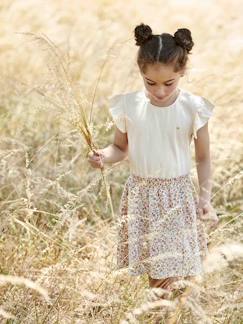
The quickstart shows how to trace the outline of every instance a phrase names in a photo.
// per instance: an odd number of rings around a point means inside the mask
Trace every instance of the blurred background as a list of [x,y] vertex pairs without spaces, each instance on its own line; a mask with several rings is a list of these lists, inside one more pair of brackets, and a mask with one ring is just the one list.
[[[68,122],[75,109],[75,97],[79,98],[89,118],[94,142],[100,149],[112,143],[114,133],[113,123],[108,111],[108,98],[114,94],[140,89],[143,85],[136,63],[136,55],[138,48],[135,44],[133,31],[136,25],[142,22],[151,26],[153,33],[168,32],[172,34],[179,28],[189,28],[195,45],[189,58],[188,70],[180,86],[194,93],[205,97],[215,104],[214,113],[209,123],[213,177],[212,203],[220,219],[220,226],[208,236],[216,264],[210,263],[201,287],[202,291],[196,305],[186,304],[180,319],[181,323],[242,323],[242,216],[243,104],[242,78],[243,74],[243,25],[242,20],[243,2],[239,0],[201,1],[192,0],[162,1],[152,0],[132,1],[92,0],[87,2],[74,0],[1,0],[0,7],[0,136],[0,274],[0,317],[2,323],[45,323],[118,323],[134,315],[133,311],[143,305],[148,286],[145,276],[131,279],[127,272],[115,271],[116,253],[116,220],[120,198],[124,183],[129,173],[128,160],[106,167],[105,176],[112,200],[115,216],[111,212],[105,184],[100,170],[91,168],[87,161],[88,146],[78,129]],[[137,319],[140,323],[153,323],[150,311],[141,312]],[[220,246],[225,258],[216,253]],[[67,77],[72,86],[73,92],[67,86]],[[35,282],[33,288],[24,278]],[[195,163],[191,172],[196,178]]]

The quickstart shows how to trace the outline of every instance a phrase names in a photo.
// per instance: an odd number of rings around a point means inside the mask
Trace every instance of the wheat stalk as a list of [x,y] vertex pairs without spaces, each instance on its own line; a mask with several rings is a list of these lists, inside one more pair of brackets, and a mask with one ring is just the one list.
[[[98,84],[101,78],[102,72],[106,63],[106,59],[104,62],[96,84],[91,106],[89,120],[86,113],[88,107],[82,103],[85,102],[80,96],[81,91],[77,92],[75,85],[68,71],[68,63],[60,50],[48,36],[44,34],[39,35],[29,32],[22,32],[19,33],[30,37],[41,45],[41,48],[47,50],[48,56],[47,54],[48,59],[46,61],[49,71],[53,73],[54,79],[57,86],[56,90],[59,91],[58,98],[61,98],[61,102],[56,101],[52,96],[47,96],[45,92],[37,88],[33,89],[39,94],[43,96],[50,103],[57,108],[61,114],[65,114],[65,116],[72,126],[80,132],[89,150],[87,154],[91,151],[96,154],[98,154],[98,147],[94,142],[92,132],[92,116],[94,99]],[[105,174],[105,169],[104,165],[101,169],[101,173],[105,186],[107,198],[111,209],[112,216],[114,219],[114,211],[109,188]],[[111,50],[113,45],[108,49]]]

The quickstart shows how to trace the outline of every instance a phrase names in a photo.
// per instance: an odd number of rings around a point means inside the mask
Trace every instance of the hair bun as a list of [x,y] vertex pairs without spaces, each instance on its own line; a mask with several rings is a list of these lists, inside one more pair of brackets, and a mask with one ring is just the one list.
[[139,24],[141,25],[136,26],[134,31],[136,43],[137,46],[141,46],[142,45],[149,40],[152,36],[152,30],[149,25],[145,25],[144,23]]
[[179,28],[174,34],[174,38],[177,44],[186,49],[188,53],[192,48],[194,45],[194,43],[191,36],[191,32],[189,29],[185,28]]

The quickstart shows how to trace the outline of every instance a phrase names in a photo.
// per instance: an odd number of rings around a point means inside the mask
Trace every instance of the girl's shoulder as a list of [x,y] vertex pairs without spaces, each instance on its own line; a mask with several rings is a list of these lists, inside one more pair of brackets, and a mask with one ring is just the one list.
[[134,113],[139,107],[139,105],[141,105],[145,102],[145,98],[143,92],[144,91],[138,90],[135,91],[125,92],[114,95],[108,97],[109,103],[109,109],[111,113],[115,111],[125,115],[130,115]]
[[193,136],[196,140],[197,138],[197,133],[198,129],[205,125],[209,120],[213,114],[213,111],[215,107],[214,103],[213,103],[208,99],[203,96],[199,95],[197,95],[189,91],[185,90],[184,91],[182,98],[182,102],[184,101],[185,106],[189,109],[190,113],[193,117]]
[[212,112],[215,106],[213,102],[203,96],[195,94],[188,90],[182,89],[182,94],[180,102],[181,103],[190,109],[192,113],[199,113]]
[[134,119],[136,115],[136,112],[140,110],[135,108],[142,102],[141,99],[141,92],[139,91],[133,91],[131,92],[125,92],[113,95],[109,97],[108,96],[109,104],[109,111],[116,125],[123,133],[127,132],[127,124],[128,120]]

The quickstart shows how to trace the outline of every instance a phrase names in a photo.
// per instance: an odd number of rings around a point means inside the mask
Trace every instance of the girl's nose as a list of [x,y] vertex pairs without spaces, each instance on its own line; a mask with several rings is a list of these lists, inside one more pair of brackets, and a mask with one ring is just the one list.
[[155,92],[155,96],[158,98],[161,98],[162,99],[165,95],[164,91],[160,91],[156,93]]
[[161,96],[161,97],[165,95],[165,89],[162,85],[162,87],[157,87],[159,88],[155,89],[155,93],[158,97]]

